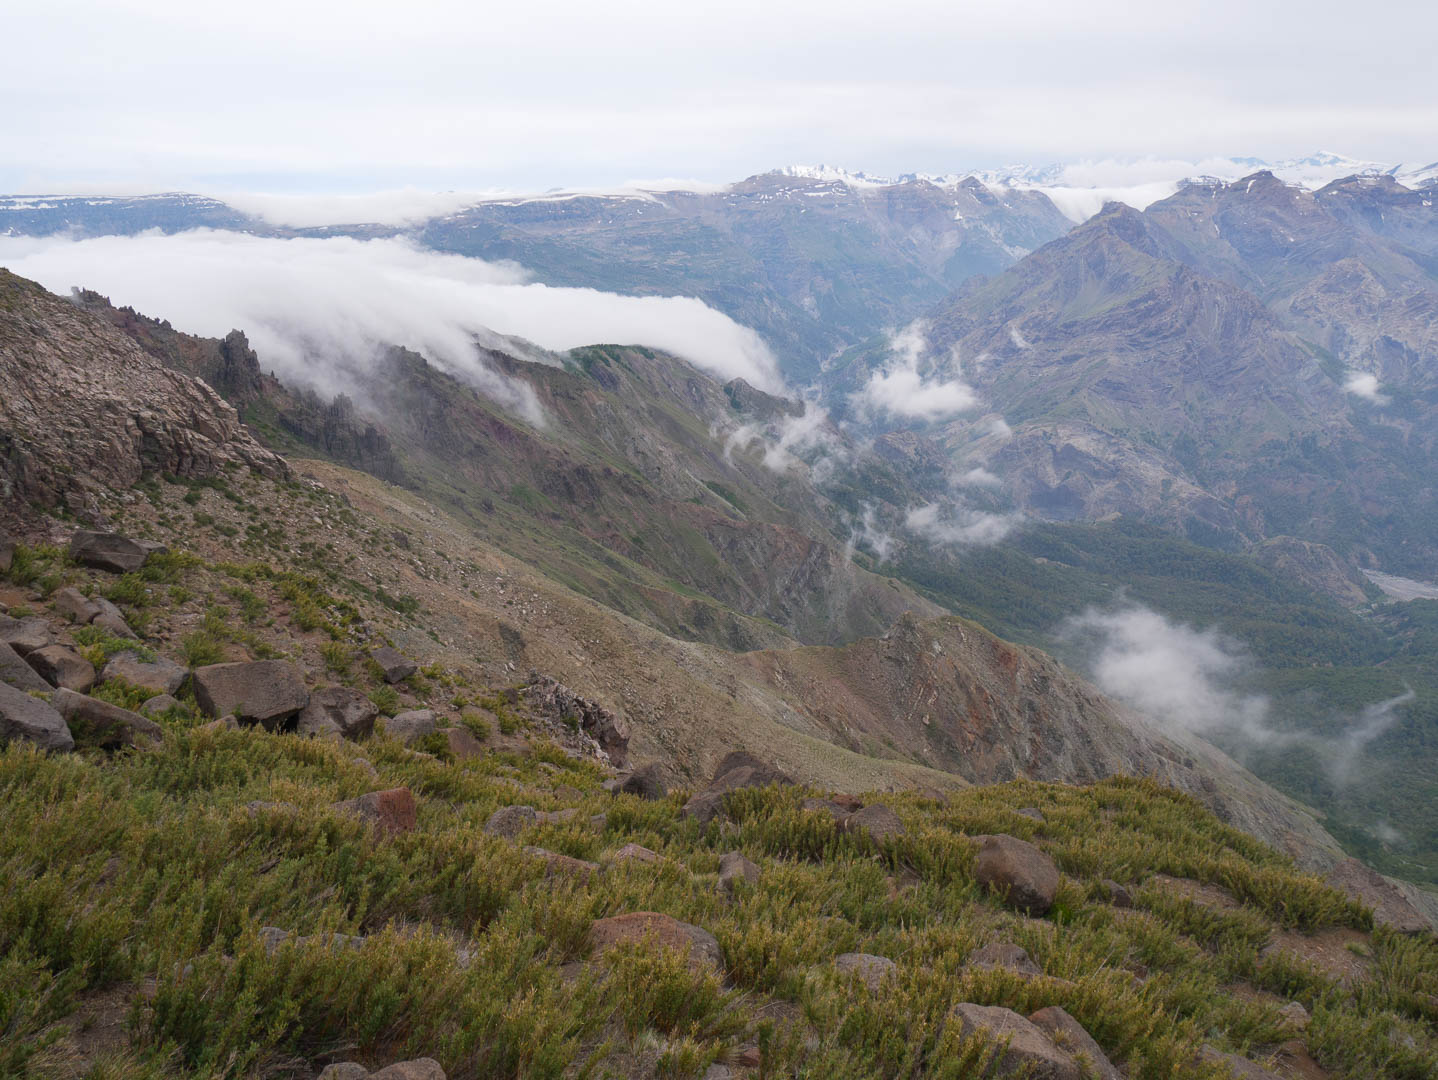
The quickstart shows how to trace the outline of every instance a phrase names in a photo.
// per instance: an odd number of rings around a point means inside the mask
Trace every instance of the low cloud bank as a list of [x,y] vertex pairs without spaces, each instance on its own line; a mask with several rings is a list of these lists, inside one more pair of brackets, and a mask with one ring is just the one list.
[[909,530],[934,543],[967,546],[984,546],[998,543],[1011,534],[1021,521],[1020,514],[1000,514],[961,505],[945,508],[936,502],[909,510],[904,523]]
[[671,352],[724,380],[738,376],[765,390],[783,389],[774,358],[758,335],[694,298],[628,297],[588,289],[551,287],[531,282],[522,267],[424,251],[404,240],[274,239],[204,229],[177,234],[84,239],[0,237],[0,263],[61,293],[82,285],[192,333],[218,337],[237,327],[247,333],[265,365],[289,380],[330,393],[348,389],[353,373],[364,371],[386,344],[410,347],[519,413],[537,420],[537,404],[528,385],[484,367],[474,343],[493,341],[495,334],[518,336],[555,351],[593,343],[643,344]]
[[1087,672],[1105,693],[1130,705],[1170,733],[1225,737],[1248,749],[1287,745],[1306,748],[1316,755],[1334,784],[1344,787],[1355,779],[1367,748],[1401,720],[1401,707],[1414,699],[1412,690],[1367,706],[1334,737],[1277,729],[1271,725],[1271,703],[1267,697],[1235,690],[1235,682],[1255,666],[1241,645],[1212,629],[1197,629],[1174,622],[1146,607],[1132,604],[1109,610],[1089,609],[1060,627],[1060,636],[1081,652]]

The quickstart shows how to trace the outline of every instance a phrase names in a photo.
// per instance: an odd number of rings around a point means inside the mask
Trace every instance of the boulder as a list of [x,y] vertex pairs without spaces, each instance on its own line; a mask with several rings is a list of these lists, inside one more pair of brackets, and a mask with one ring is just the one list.
[[617,787],[618,792],[631,794],[647,800],[660,800],[666,797],[667,791],[658,763],[650,763],[635,770],[622,780]]
[[1278,1074],[1262,1067],[1250,1060],[1239,1055],[1220,1051],[1213,1047],[1205,1045],[1200,1051],[1199,1057],[1205,1063],[1218,1067],[1236,1080],[1281,1080]]
[[1031,915],[1044,915],[1052,906],[1059,883],[1059,873],[1053,861],[1034,845],[1011,836],[1001,834],[975,837],[983,842],[974,867],[977,882],[1000,894],[1007,905]]
[[446,1075],[438,1062],[430,1058],[419,1058],[408,1061],[396,1063],[369,1074],[369,1080],[446,1080]]
[[708,790],[724,792],[747,787],[764,787],[774,784],[791,786],[794,782],[792,778],[773,764],[765,761],[746,751],[734,751],[724,757],[716,768]]
[[954,1007],[950,1016],[959,1023],[963,1038],[977,1036],[992,1044],[1003,1046],[996,1058],[998,1076],[1017,1075],[1036,1080],[1082,1080],[1081,1070],[1072,1057],[1054,1044],[1047,1034],[1022,1016],[1006,1008],[963,1003]]
[[1434,929],[1434,924],[1403,893],[1399,888],[1379,873],[1353,858],[1348,858],[1337,864],[1327,875],[1326,882],[1348,896],[1372,908],[1375,923],[1385,924],[1402,933],[1412,934]]
[[90,623],[102,611],[98,606],[73,587],[66,587],[56,591],[51,598],[56,612],[67,617],[71,622],[83,625]]
[[1311,1016],[1307,1008],[1301,1003],[1297,1001],[1291,1001],[1279,1009],[1279,1013],[1291,1028],[1300,1031],[1305,1030],[1311,1022]]
[[293,664],[275,659],[251,662],[222,663],[197,668],[192,675],[197,702],[204,712],[215,717],[234,715],[241,723],[257,723],[273,730],[305,708],[309,699],[302,671]]
[[1125,887],[1119,883],[1110,879],[1105,879],[1099,884],[1109,903],[1115,907],[1128,909],[1133,906],[1131,895]]
[[132,572],[140,569],[149,557],[151,548],[118,534],[105,532],[77,531],[71,538],[70,553],[82,565],[116,573]]
[[485,833],[513,840],[524,830],[538,824],[538,816],[533,807],[521,805],[512,805],[499,808],[490,815],[484,827]]
[[74,741],[65,720],[58,711],[49,704],[7,684],[0,683],[0,742],[6,743],[18,740],[29,741],[44,750],[73,751]]
[[419,665],[388,645],[371,651],[371,659],[379,666],[386,681],[391,684],[397,683],[415,674]]
[[142,660],[136,652],[126,651],[112,656],[105,665],[101,673],[101,681],[116,679],[152,695],[174,695],[179,692],[188,676],[187,669],[160,655],[149,661]]
[[763,787],[773,784],[792,785],[794,781],[783,771],[745,751],[733,751],[720,761],[707,788],[691,797],[681,811],[681,816],[696,820],[701,824],[707,824],[722,814],[724,795],[731,791],[749,787]]
[[22,691],[36,691],[48,693],[52,688],[10,645],[0,642],[0,681]]
[[30,652],[24,659],[49,685],[86,693],[96,684],[96,674],[93,665],[68,646],[52,645]]
[[365,1080],[369,1075],[369,1069],[356,1062],[340,1062],[327,1065],[319,1074],[318,1080]]
[[528,705],[533,710],[552,719],[575,725],[594,739],[614,766],[622,769],[626,763],[631,731],[627,720],[597,702],[585,698],[552,678],[533,672],[524,691]]
[[1025,977],[1039,976],[1043,972],[1023,948],[1011,943],[990,943],[977,950],[968,957],[966,966],[981,970],[1008,970]]
[[861,831],[867,832],[871,839],[880,843],[905,835],[907,830],[899,816],[891,808],[878,804],[874,804],[854,812],[846,817],[843,822],[843,827],[846,832],[855,833]]
[[1016,814],[1027,817],[1038,822],[1042,822],[1045,820],[1042,812],[1036,807],[1024,807],[1015,811]]
[[417,809],[414,797],[408,788],[402,787],[364,794],[354,799],[335,803],[333,808],[342,812],[356,815],[370,822],[383,831],[392,833],[411,831],[417,826]]
[[679,816],[695,820],[703,826],[722,816],[725,792],[719,791],[704,791],[696,794],[689,799],[681,809]]
[[877,991],[884,980],[896,976],[898,966],[891,959],[866,953],[852,952],[839,955],[835,960],[835,967],[842,973],[854,976],[863,982],[870,991]]
[[543,824],[563,824],[576,820],[580,812],[578,808],[570,807],[554,811],[536,811],[536,822]]
[[803,800],[800,807],[808,812],[829,814],[836,823],[840,823],[853,812],[845,808],[837,802],[832,800],[810,797]]
[[8,616],[0,616],[0,641],[8,645],[19,655],[23,657],[36,650],[53,644],[56,639],[47,619],[41,616],[28,616],[22,619],[15,619]]
[[1051,1006],[1030,1014],[1029,1021],[1046,1034],[1057,1047],[1072,1056],[1081,1067],[1086,1067],[1088,1074],[1098,1080],[1123,1080],[1123,1075],[1109,1060],[1099,1045],[1077,1021],[1061,1007]]
[[629,843],[618,849],[611,858],[614,863],[631,862],[653,865],[663,864],[667,861],[663,856],[641,845],[634,843]]
[[149,745],[163,738],[163,729],[152,720],[133,712],[94,698],[63,688],[56,691],[51,703],[66,721],[71,733],[82,741],[106,747]]
[[460,726],[442,729],[440,733],[445,739],[451,753],[456,760],[461,761],[479,757],[485,753],[485,746],[468,728]]
[[354,1062],[338,1062],[326,1066],[319,1074],[317,1080],[363,1080],[370,1075],[368,1069],[360,1063]]
[[757,885],[761,873],[759,867],[739,852],[731,852],[721,855],[719,869],[719,883],[726,892],[732,894],[739,886],[740,881],[750,886]]
[[313,691],[298,718],[297,729],[300,733],[321,737],[346,738],[354,741],[368,737],[372,733],[379,711],[364,694],[354,689],[338,686],[327,686]]
[[546,864],[546,878],[558,876],[573,878],[586,884],[600,869],[598,864],[557,853],[535,846],[526,846],[523,850],[528,855],[543,860]]
[[421,709],[401,712],[383,721],[385,734],[400,741],[406,745],[411,745],[438,731],[437,716],[433,710]]
[[141,714],[152,717],[163,714],[171,709],[183,707],[181,702],[169,694],[159,694],[148,699],[142,703],[139,710]]
[[137,636],[122,617],[105,612],[101,612],[92,620],[91,625],[102,629],[114,637],[133,639],[137,640]]
[[633,912],[598,920],[591,927],[590,940],[595,953],[602,953],[620,944],[651,941],[658,946],[684,952],[691,968],[698,970],[723,971],[723,955],[717,940],[707,931],[664,914],[653,912]]

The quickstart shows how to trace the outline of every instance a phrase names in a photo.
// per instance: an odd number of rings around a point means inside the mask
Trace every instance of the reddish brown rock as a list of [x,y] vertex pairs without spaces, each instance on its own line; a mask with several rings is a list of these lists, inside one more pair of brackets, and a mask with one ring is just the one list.
[[417,825],[417,807],[414,797],[407,787],[392,789],[368,793],[357,798],[334,804],[334,809],[356,815],[370,822],[382,831],[390,833],[412,831]]

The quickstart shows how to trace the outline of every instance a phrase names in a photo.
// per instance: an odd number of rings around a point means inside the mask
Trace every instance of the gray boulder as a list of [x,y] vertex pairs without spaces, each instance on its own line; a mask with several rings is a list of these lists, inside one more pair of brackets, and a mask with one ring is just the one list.
[[136,635],[123,618],[106,612],[101,612],[91,621],[91,625],[101,628],[113,636],[122,638],[137,639]]
[[72,649],[62,645],[51,645],[31,652],[25,657],[27,663],[44,679],[53,686],[86,693],[96,684],[96,674],[93,665]]
[[499,836],[512,840],[526,829],[538,824],[538,815],[533,807],[520,805],[502,807],[491,814],[483,829],[487,834]]
[[751,886],[757,884],[761,873],[759,867],[739,852],[729,852],[720,857],[719,882],[726,892],[732,894],[741,882]]
[[56,591],[51,598],[56,612],[65,616],[72,622],[84,625],[89,623],[102,611],[98,606],[73,587],[66,587]]
[[51,687],[12,647],[0,641],[0,681],[22,691],[50,692]]
[[49,704],[7,684],[0,684],[0,742],[28,741],[45,750],[71,751],[74,747],[74,740],[63,717]]
[[152,548],[115,533],[84,531],[77,531],[72,538],[69,552],[81,565],[117,573],[133,572],[141,568],[151,553]]
[[852,975],[865,983],[870,991],[877,991],[885,979],[894,977],[897,971],[897,965],[891,959],[875,955],[855,952],[842,954],[835,958],[835,966],[842,973]]
[[975,864],[975,877],[979,884],[987,886],[1001,895],[1007,905],[1031,915],[1044,915],[1052,906],[1059,883],[1059,872],[1052,860],[1034,845],[1011,836],[1001,834],[975,837],[983,842]]
[[635,795],[646,800],[660,800],[666,797],[667,791],[660,768],[657,763],[650,763],[636,769],[621,781],[616,787],[619,792]]
[[140,713],[151,717],[162,714],[173,708],[182,707],[182,703],[169,694],[160,694],[147,699],[140,707]]
[[418,665],[394,648],[386,646],[371,651],[371,657],[381,669],[385,680],[392,685],[416,673]]
[[969,956],[966,966],[980,970],[1008,970],[1026,977],[1036,976],[1042,974],[1041,970],[1022,947],[1011,943],[991,943],[977,950]]
[[1097,1080],[1123,1080],[1123,1075],[1109,1060],[1100,1046],[1074,1018],[1059,1006],[1049,1006],[1030,1015],[1029,1021],[1050,1037],[1051,1041],[1060,1049],[1067,1052]]
[[217,717],[233,715],[242,723],[257,723],[273,730],[308,705],[309,696],[301,670],[291,663],[275,660],[252,662],[223,663],[197,668],[192,675],[197,703],[206,714]]
[[436,712],[427,709],[403,711],[384,721],[384,731],[388,735],[410,745],[438,731]]
[[53,698],[53,705],[65,719],[73,735],[78,734],[82,741],[108,747],[149,745],[163,738],[163,729],[152,720],[118,706],[62,688],[57,690]]
[[590,940],[596,955],[626,943],[644,943],[685,953],[691,970],[722,972],[724,965],[723,951],[714,936],[702,928],[680,921],[666,914],[640,911],[613,916],[595,921],[591,927]]
[[419,1058],[408,1061],[395,1063],[370,1074],[369,1080],[446,1080],[446,1075],[438,1062],[430,1058]]
[[353,741],[366,738],[372,733],[379,711],[365,695],[354,689],[338,686],[319,688],[310,694],[309,701],[298,717],[297,730],[301,733],[319,737],[346,738]]
[[1006,1008],[964,1003],[954,1006],[951,1016],[959,1023],[963,1038],[978,1037],[994,1045],[1003,1045],[995,1060],[998,1076],[1016,1075],[1036,1080],[1082,1080],[1081,1070],[1072,1057],[1056,1046],[1046,1033],[1022,1016]]
[[109,659],[101,673],[102,682],[117,679],[152,695],[174,695],[180,690],[188,676],[187,670],[178,664],[161,656],[157,656],[151,661],[143,661],[136,652],[120,652]]
[[0,642],[7,644],[18,654],[23,657],[35,650],[53,644],[56,639],[47,619],[40,616],[28,616],[22,619],[16,619],[9,616],[0,616]]
[[878,804],[874,804],[854,812],[843,819],[843,829],[847,832],[865,831],[875,842],[881,842],[905,835],[907,830],[899,816],[891,808]]

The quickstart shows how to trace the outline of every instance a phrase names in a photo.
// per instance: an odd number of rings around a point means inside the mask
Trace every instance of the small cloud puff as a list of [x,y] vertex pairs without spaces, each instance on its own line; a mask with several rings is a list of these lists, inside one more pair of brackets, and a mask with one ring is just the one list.
[[951,508],[947,513],[938,503],[931,503],[908,511],[905,524],[911,531],[935,543],[969,546],[984,546],[998,543],[1007,537],[1021,520],[1017,514],[997,514],[966,507]]
[[1378,378],[1375,374],[1364,372],[1352,372],[1344,383],[1344,389],[1349,393],[1380,405],[1389,403],[1389,398],[1380,392],[1380,384]]
[[921,363],[928,348],[924,325],[919,321],[892,336],[891,343],[892,357],[885,369],[873,371],[863,389],[850,396],[856,408],[863,413],[882,413],[904,418],[932,421],[970,411],[979,405],[979,398],[973,388],[960,379],[931,377],[921,371]]

